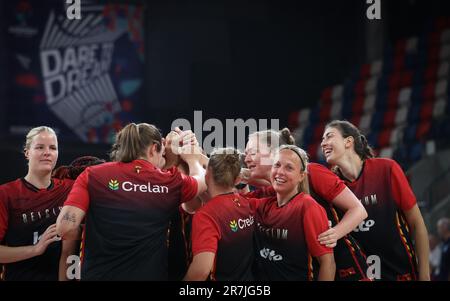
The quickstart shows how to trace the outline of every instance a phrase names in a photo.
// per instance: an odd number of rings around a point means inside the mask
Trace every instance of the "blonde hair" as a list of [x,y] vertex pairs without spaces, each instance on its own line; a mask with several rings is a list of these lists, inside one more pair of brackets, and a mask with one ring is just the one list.
[[241,167],[241,157],[239,151],[233,148],[221,148],[217,149],[212,152],[209,160],[208,167],[212,173],[213,178],[216,185],[226,188],[230,187],[234,187],[235,182],[240,173]]
[[160,131],[153,125],[145,123],[138,123],[140,124],[130,123],[121,130],[116,136],[116,140],[111,149],[110,156],[113,161],[118,161],[126,163],[137,159],[145,155],[145,151],[150,145],[155,144],[157,145],[157,151],[160,152],[162,145],[162,137]]
[[24,147],[24,151],[29,150],[31,146],[33,139],[38,135],[43,132],[47,132],[53,135],[57,138],[57,136],[54,130],[51,128],[47,126],[40,126],[38,127],[33,128],[27,133],[26,138],[26,139]]
[[303,192],[308,194],[310,193],[309,188],[309,183],[307,173],[307,167],[309,162],[307,153],[304,150],[297,146],[293,145],[283,145],[278,149],[278,153],[282,151],[283,150],[290,150],[294,152],[300,159],[301,163],[300,170],[306,174],[303,180],[298,186],[298,192]]

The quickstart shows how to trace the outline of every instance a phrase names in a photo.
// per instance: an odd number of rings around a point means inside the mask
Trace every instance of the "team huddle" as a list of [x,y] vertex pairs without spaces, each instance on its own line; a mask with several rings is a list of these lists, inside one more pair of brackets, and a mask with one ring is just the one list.
[[217,148],[208,157],[200,147],[194,133],[176,128],[164,138],[155,126],[145,123],[127,125],[118,133],[111,149],[109,162],[90,156],[80,157],[69,165],[55,168],[58,157],[58,140],[52,128],[43,126],[32,129],[27,135],[24,150],[28,165],[27,176],[0,186],[0,260],[2,280],[69,280],[70,259],[77,255],[80,280],[220,280],[249,281],[254,280],[287,281],[326,280],[330,281],[429,280],[429,252],[427,231],[415,197],[400,166],[391,159],[376,158],[364,135],[350,122],[335,120],[325,127],[321,145],[324,156],[331,169],[319,164],[309,162],[307,153],[296,145],[289,129],[259,131],[249,135],[244,155],[234,148]]

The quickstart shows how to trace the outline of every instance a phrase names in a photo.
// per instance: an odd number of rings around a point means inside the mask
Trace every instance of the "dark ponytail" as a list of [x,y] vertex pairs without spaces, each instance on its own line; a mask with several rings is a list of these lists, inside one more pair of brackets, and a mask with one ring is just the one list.
[[344,120],[334,120],[327,124],[326,128],[332,127],[337,129],[341,134],[345,138],[349,137],[353,137],[354,141],[354,150],[362,160],[375,157],[373,149],[369,145],[367,139],[360,131],[356,126],[349,122]]
[[54,178],[63,179],[70,179],[75,180],[87,167],[100,164],[105,163],[105,160],[92,156],[83,156],[78,158],[73,161],[67,166],[61,166],[54,170],[53,175]]

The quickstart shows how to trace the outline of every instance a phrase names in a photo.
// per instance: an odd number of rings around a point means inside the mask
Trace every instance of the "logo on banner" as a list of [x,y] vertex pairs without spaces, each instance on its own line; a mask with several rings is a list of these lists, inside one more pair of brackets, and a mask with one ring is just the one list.
[[125,33],[126,29],[118,27],[114,30],[109,29],[104,25],[102,11],[98,7],[97,10],[91,9],[83,17],[83,21],[68,21],[64,15],[51,12],[40,44],[40,58],[43,81],[47,104],[53,113],[84,141],[88,141],[88,133],[89,129],[101,126],[113,119],[114,114],[122,110],[113,84],[109,74],[114,50],[114,42]]

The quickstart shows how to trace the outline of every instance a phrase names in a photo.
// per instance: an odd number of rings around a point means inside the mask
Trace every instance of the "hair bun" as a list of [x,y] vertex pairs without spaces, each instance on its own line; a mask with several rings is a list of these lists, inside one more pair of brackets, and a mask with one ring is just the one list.
[[286,144],[291,145],[295,145],[295,140],[291,133],[291,132],[287,127],[285,128],[284,128],[280,131],[281,139],[280,143],[281,145]]

